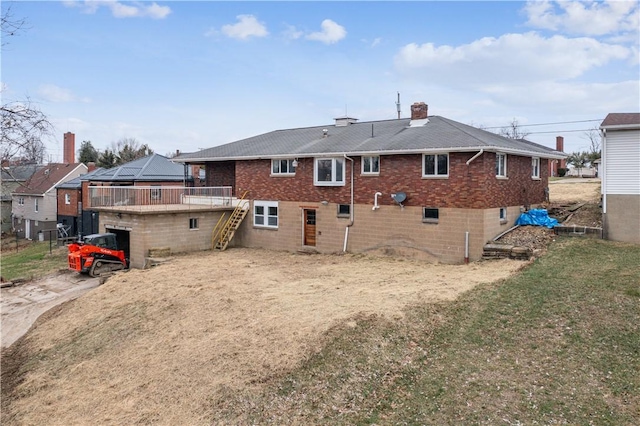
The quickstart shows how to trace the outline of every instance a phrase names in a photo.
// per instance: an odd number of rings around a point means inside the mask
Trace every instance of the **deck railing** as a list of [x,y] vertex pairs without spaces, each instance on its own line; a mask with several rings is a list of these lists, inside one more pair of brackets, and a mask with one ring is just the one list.
[[233,206],[232,187],[190,187],[168,186],[90,186],[89,191],[89,208],[96,208],[106,207],[115,208],[121,208],[125,210],[160,210],[164,209],[197,207],[206,206],[214,207]]

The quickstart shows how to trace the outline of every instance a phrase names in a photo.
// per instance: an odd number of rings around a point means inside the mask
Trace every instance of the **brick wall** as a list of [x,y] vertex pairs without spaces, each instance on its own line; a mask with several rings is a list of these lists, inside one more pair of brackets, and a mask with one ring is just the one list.
[[[57,189],[57,212],[58,216],[78,216],[78,202],[80,198],[80,190],[76,189]],[[70,203],[66,205],[66,195],[69,195],[70,199]]]
[[206,186],[212,187],[231,186],[233,189],[233,195],[242,194],[236,191],[236,162],[232,161],[224,161],[226,162],[207,163],[205,166],[205,172]]
[[[378,199],[381,205],[395,206],[390,194],[402,191],[408,195],[404,206],[451,208],[465,208],[480,209],[519,205],[533,205],[545,201],[545,189],[548,184],[548,166],[546,160],[541,160],[539,180],[531,179],[531,158],[509,155],[507,161],[507,179],[498,179],[495,175],[495,153],[485,153],[466,166],[466,162],[476,153],[450,153],[449,178],[422,178],[422,156],[418,154],[385,156],[381,158],[380,174],[376,176],[361,175],[360,157],[354,157],[354,191],[356,204],[373,204],[374,193],[380,192],[384,195]],[[313,184],[314,160],[310,158],[300,159],[295,176],[270,176],[271,160],[238,161],[235,167],[238,194],[249,190],[249,199],[313,202],[326,201],[345,204],[350,202],[350,162],[346,161],[346,186],[334,187],[318,187]],[[217,163],[209,163],[206,170],[217,169]]]

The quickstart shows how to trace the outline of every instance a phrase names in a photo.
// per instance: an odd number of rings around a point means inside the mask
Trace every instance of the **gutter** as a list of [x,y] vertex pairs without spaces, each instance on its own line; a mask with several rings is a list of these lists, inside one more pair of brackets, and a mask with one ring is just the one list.
[[547,152],[539,152],[492,146],[483,147],[477,146],[475,147],[453,148],[444,147],[429,149],[415,149],[384,151],[386,150],[370,151],[336,152],[320,152],[277,154],[270,155],[265,153],[259,155],[232,157],[198,157],[179,159],[172,159],[172,161],[180,163],[200,163],[220,161],[235,161],[283,159],[295,157],[299,158],[332,157],[346,156],[387,155],[424,154],[432,153],[455,152],[493,151],[516,155],[549,159],[566,159],[568,155],[557,151]]

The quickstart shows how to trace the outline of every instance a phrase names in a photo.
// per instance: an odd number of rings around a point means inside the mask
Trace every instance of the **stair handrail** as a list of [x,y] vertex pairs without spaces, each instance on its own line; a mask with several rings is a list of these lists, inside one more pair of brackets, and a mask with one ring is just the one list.
[[224,221],[225,215],[226,217],[226,212],[224,212],[221,216],[213,230],[212,235],[212,250],[215,249],[216,243],[217,245],[216,239],[221,231],[222,231],[225,222]]
[[[248,205],[248,200],[245,199],[249,191],[248,190],[243,193],[236,206],[227,220],[224,224],[220,229],[219,234],[219,238],[216,239],[217,235],[212,239],[213,246],[212,249],[215,249],[216,245],[221,242],[228,237],[228,235],[230,232],[232,223],[245,209],[244,207]],[[218,226],[216,224],[216,229]],[[222,216],[220,221],[222,220]]]

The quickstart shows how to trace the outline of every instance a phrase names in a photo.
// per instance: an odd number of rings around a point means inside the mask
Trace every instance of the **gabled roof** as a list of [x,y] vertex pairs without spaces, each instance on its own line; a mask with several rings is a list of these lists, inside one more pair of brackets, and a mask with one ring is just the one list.
[[69,175],[78,169],[82,169],[87,170],[86,166],[81,163],[50,163],[36,171],[26,183],[15,191],[14,194],[23,195],[43,195],[57,185],[67,180]]
[[608,129],[616,128],[625,129],[623,128],[631,129],[635,129],[640,128],[640,113],[609,113],[605,118],[599,128]]
[[431,116],[427,119],[418,121],[420,125],[415,125],[408,119],[399,119],[353,123],[346,126],[331,125],[273,131],[245,139],[193,153],[182,154],[173,160],[179,162],[193,162],[295,157],[312,157],[324,155],[378,155],[405,154],[450,151],[475,151],[484,150],[547,158],[565,158],[566,154],[529,141],[511,139],[439,116]]
[[124,164],[118,167],[107,169],[103,169],[99,172],[81,177],[82,181],[116,182],[121,181],[133,182],[138,181],[144,182],[163,181],[184,181],[184,166],[173,162],[166,157],[158,154],[155,154]]

